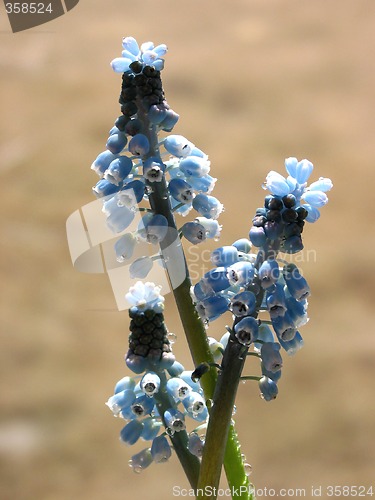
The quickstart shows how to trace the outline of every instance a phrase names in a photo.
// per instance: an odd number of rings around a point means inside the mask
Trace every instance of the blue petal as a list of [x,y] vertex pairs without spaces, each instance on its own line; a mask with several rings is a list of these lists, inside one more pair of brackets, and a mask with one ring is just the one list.
[[317,221],[320,217],[320,211],[316,208],[308,204],[303,204],[305,205],[301,205],[308,211],[308,215],[305,220],[308,222],[313,223]]
[[182,179],[178,178],[170,180],[168,187],[170,193],[172,197],[178,201],[185,203],[190,202],[193,198],[193,193],[192,186]]
[[196,191],[205,193],[210,194],[214,188],[216,183],[217,179],[213,177],[208,174],[205,175],[201,177],[188,176],[186,180],[187,180]]
[[147,154],[149,152],[150,146],[148,138],[143,134],[135,134],[137,135],[133,136],[129,143],[128,147],[130,152],[133,154],[137,156],[143,156]]
[[171,154],[177,157],[185,157],[189,155],[194,147],[194,145],[184,137],[180,135],[171,135],[167,136],[163,143],[166,150]]
[[[178,121],[179,119],[179,115],[171,109],[169,109],[165,118],[160,124],[160,126],[164,131],[168,132],[172,131],[173,128]],[[158,67],[158,61],[156,61],[155,66],[156,69],[160,70],[163,68]]]
[[[259,340],[263,342],[274,342],[274,335],[272,332],[271,328],[266,324],[262,323],[259,327],[258,332],[258,340]],[[254,347],[260,350],[263,344],[259,342],[260,343],[254,342]]]
[[168,372],[171,377],[178,377],[184,370],[184,366],[180,363],[177,361],[175,361],[171,367],[167,370]]
[[197,310],[201,317],[206,320],[213,321],[216,319],[228,310],[228,302],[226,298],[221,296],[214,296],[206,299],[196,305]]
[[218,199],[212,196],[203,193],[199,193],[193,200],[193,208],[197,211],[203,216],[210,219],[217,219],[223,210],[223,206]]
[[151,50],[155,47],[154,46],[153,42],[149,41],[143,43],[140,48],[141,48],[142,53],[147,52],[145,51]]
[[118,195],[120,204],[134,206],[134,202],[139,203],[143,198],[145,191],[145,183],[138,179],[127,183],[119,193]]
[[291,176],[288,176],[286,180],[289,186],[290,190],[289,192],[291,193],[292,192],[297,188],[297,183],[296,179]]
[[265,187],[273,194],[277,196],[284,196],[290,193],[291,189],[285,178],[280,174],[274,171],[268,173],[266,178]]
[[296,177],[296,167],[298,162],[297,158],[293,157],[288,157],[290,158],[285,159],[285,167],[289,175],[294,178]]
[[190,453],[191,453],[199,458],[203,455],[204,442],[196,432],[193,432],[189,434],[188,448]]
[[122,57],[128,59],[129,59],[134,62],[135,61],[137,60],[137,55],[132,54],[129,50],[126,49],[122,51]]
[[184,430],[186,428],[184,416],[180,411],[174,408],[170,408],[170,409],[165,411],[164,414],[164,419],[167,426],[172,432],[178,432]]
[[315,191],[308,191],[303,194],[302,197],[308,204],[315,208],[319,208],[322,207],[328,203],[328,198],[326,194],[322,191],[317,191],[313,190]]
[[154,61],[158,59],[158,54],[152,50],[147,50],[142,53],[142,58],[143,62],[147,65],[153,65]]
[[115,58],[111,63],[112,69],[117,73],[123,73],[129,70],[129,67],[132,62],[132,60],[127,58],[121,57],[119,58]]
[[121,430],[120,435],[120,437],[121,441],[122,441],[128,445],[132,445],[135,444],[141,435],[143,428],[143,423],[138,420],[134,419],[136,420],[132,420]]
[[333,184],[331,180],[332,179],[320,177],[318,181],[316,181],[309,186],[309,190],[312,191],[318,190],[319,191],[326,192],[332,189],[333,185]]
[[162,57],[167,53],[168,49],[166,45],[164,44],[160,44],[157,46],[153,48],[154,52],[156,52],[158,56],[158,57]]
[[124,148],[127,142],[127,138],[125,134],[121,133],[115,133],[110,136],[107,141],[106,146],[109,151],[115,155],[119,154]]
[[100,198],[108,196],[113,194],[119,191],[120,187],[113,184],[107,180],[106,179],[102,179],[92,188],[94,195],[98,198]]
[[181,401],[189,395],[192,390],[189,384],[188,384],[182,379],[177,376],[170,378],[167,382],[166,389],[169,395],[173,397],[177,401]]
[[116,394],[125,390],[133,390],[135,386],[135,381],[132,377],[126,376],[125,376],[117,382],[115,386],[114,393]]
[[122,41],[122,47],[130,52],[135,56],[137,56],[138,55],[140,50],[137,41],[132,37],[124,37]]
[[274,381],[267,377],[262,377],[262,378],[259,382],[259,386],[261,393],[262,396],[265,401],[270,401],[276,398],[276,397],[278,393],[278,389],[276,384]]
[[272,324],[277,336],[280,341],[289,341],[293,339],[296,334],[297,330],[293,322],[290,314],[287,311],[284,316],[280,316],[272,319]]
[[140,388],[146,397],[145,400],[151,401],[150,406],[153,410],[157,401],[152,397],[159,392],[160,386],[160,379],[158,375],[152,371],[148,371],[150,372],[146,372],[139,383]]
[[123,262],[131,258],[133,254],[135,246],[137,242],[136,238],[131,233],[127,233],[117,240],[114,246],[115,251],[116,255],[116,260],[119,262]]
[[167,234],[168,230],[168,222],[165,216],[157,214],[150,218],[147,222],[145,227],[146,231],[146,238],[149,243],[155,244],[163,241]]
[[222,227],[218,222],[217,220],[212,219],[208,219],[204,217],[198,217],[194,220],[203,226],[206,232],[206,237],[208,238],[217,240],[220,236],[221,229]]
[[240,252],[246,253],[246,254],[250,252],[251,248],[251,242],[246,238],[242,238],[240,239],[235,241],[232,245],[233,246]]
[[114,184],[118,185],[122,181],[129,175],[133,167],[132,161],[129,157],[125,156],[120,156],[112,161],[109,166],[104,175],[105,178]]
[[201,177],[205,176],[209,173],[210,169],[210,162],[207,158],[203,158],[198,156],[192,156],[192,155],[183,159],[180,164],[180,168],[186,176],[197,177]]
[[258,271],[258,275],[261,282],[261,286],[266,289],[276,283],[279,277],[279,266],[276,260],[265,260],[262,264]]
[[255,272],[254,266],[249,262],[244,261],[240,261],[233,264],[227,268],[227,275],[229,280],[232,285],[246,286],[250,283],[254,276]]
[[164,435],[160,435],[153,440],[151,448],[151,454],[155,463],[162,463],[166,462],[170,458],[172,453],[171,451],[171,447],[167,439]]
[[103,211],[107,216],[107,225],[113,232],[117,233],[121,232],[128,227],[135,217],[135,213],[131,210],[124,206],[119,206],[117,203],[117,197],[113,197],[107,201],[103,205]]
[[189,222],[182,225],[181,231],[183,235],[190,243],[194,244],[198,244],[202,242],[206,239],[206,232],[204,227],[200,224],[196,222]]
[[276,372],[280,370],[282,366],[282,360],[281,356],[279,352],[281,347],[279,343],[271,342],[267,342],[262,345],[261,349],[261,353],[262,361],[267,371]]
[[216,249],[212,251],[211,258],[211,262],[216,266],[229,266],[239,261],[237,248],[234,246],[224,246]]
[[166,117],[167,115],[167,109],[161,107],[157,105],[153,105],[149,108],[148,112],[148,116],[150,120],[150,122],[156,125],[160,124]]
[[267,238],[263,227],[260,227],[252,226],[250,230],[249,235],[250,240],[254,246],[258,247],[262,247],[266,242]]
[[245,291],[237,294],[232,298],[230,304],[230,308],[234,315],[239,317],[249,315],[253,313],[255,309],[256,303],[256,299],[255,294],[249,291]]
[[136,398],[135,394],[133,389],[125,389],[116,393],[108,399],[106,405],[110,408],[114,415],[118,415],[120,411],[131,406]]
[[288,355],[294,355],[298,350],[302,348],[304,344],[303,339],[299,332],[297,331],[295,336],[292,340],[288,341],[285,342],[280,339],[279,340],[281,345],[286,351]]
[[148,448],[147,448],[136,454],[131,457],[130,464],[134,471],[139,473],[140,472],[148,467],[153,461],[153,460],[150,449]]
[[[163,70],[164,66],[164,60],[162,59],[156,59],[153,63],[152,65],[154,66],[156,70],[161,71]],[[177,116],[178,118],[178,115]]]
[[310,288],[305,278],[299,272],[298,268],[294,267],[291,272],[290,272],[284,268],[285,272],[284,273],[284,277],[288,291],[292,297],[299,301],[306,299],[310,294]]
[[258,336],[259,325],[257,320],[253,317],[247,316],[239,321],[234,327],[235,335],[238,341],[242,344],[248,346],[253,342],[257,340]]
[[144,256],[139,258],[133,262],[130,266],[129,271],[130,277],[133,278],[143,279],[148,275],[151,270],[153,266],[153,262],[151,258],[147,256]]
[[206,273],[205,274],[201,281],[208,285],[216,293],[226,289],[230,287],[229,281],[227,277],[227,272],[225,267],[218,267],[211,270]]
[[109,166],[112,161],[116,159],[116,155],[107,150],[99,154],[93,163],[92,162],[91,169],[94,171],[101,177],[102,177],[104,173]]
[[299,184],[302,184],[306,183],[311,174],[313,170],[313,165],[309,160],[305,159],[304,159],[299,162],[298,163],[296,167],[296,173],[295,178]]
[[157,435],[162,425],[162,422],[152,417],[147,417],[142,421],[143,423],[143,427],[141,435],[141,438],[147,441],[148,440],[153,440]]
[[267,292],[266,299],[267,307],[271,317],[282,316],[285,312],[287,308],[286,305],[286,299],[284,291],[284,286],[277,283],[273,291]]

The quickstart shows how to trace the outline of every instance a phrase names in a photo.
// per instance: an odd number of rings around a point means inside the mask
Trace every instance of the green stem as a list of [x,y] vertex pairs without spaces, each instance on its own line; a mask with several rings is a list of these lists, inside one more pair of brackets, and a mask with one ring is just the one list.
[[225,458],[225,470],[231,469],[230,459],[233,455],[241,460],[243,470],[235,472],[235,476],[237,487],[241,487],[239,494],[236,498],[247,499],[251,498],[248,493],[249,482],[244,470],[243,464],[239,450],[239,445],[234,432],[230,427],[235,399],[240,378],[246,357],[243,353],[243,345],[230,341],[225,351],[222,364],[222,369],[219,373],[213,401],[214,403],[210,413],[210,418],[205,441],[205,452],[202,459],[201,470],[198,485],[198,494],[197,499],[201,500],[207,498],[217,498],[217,495],[206,497],[204,487],[209,485],[214,492],[218,489],[222,465]]
[[260,354],[255,352],[247,352],[247,356],[251,356],[259,358],[261,358]]
[[[166,217],[170,231],[166,238],[161,243],[161,248],[162,252],[168,250],[176,253],[177,258],[182,259],[182,265],[184,269],[185,277],[183,281],[177,286],[171,286],[180,316],[182,324],[194,362],[196,366],[205,361],[209,363],[214,362],[209,346],[204,325],[198,315],[194,305],[190,294],[190,290],[192,285],[190,278],[187,264],[180,239],[176,245],[176,240],[178,235],[176,223],[171,207],[169,199],[169,194],[165,177],[159,182],[147,182],[150,189],[149,199],[151,208],[155,214],[160,214]],[[150,144],[150,149],[147,157],[152,157],[162,161],[159,149],[157,132],[155,126],[150,126],[146,112],[143,108],[142,102],[138,101],[138,117],[144,124],[144,128]],[[216,370],[212,367],[202,380],[202,386],[207,399],[212,398],[216,381]],[[168,261],[172,261],[173,266],[173,259],[169,256]]]
[[186,204],[182,203],[179,203],[179,204],[175,206],[172,210],[174,212],[175,212],[180,208],[181,208]]
[[[190,290],[192,285],[184,253],[179,240],[180,248],[176,243],[177,227],[170,203],[165,177],[159,182],[148,182],[150,190],[149,199],[151,207],[155,214],[160,214],[165,216],[171,231],[160,245],[162,251],[175,246],[176,258],[180,257],[182,252],[183,265],[185,272],[185,279],[177,286],[171,286],[189,347],[195,366],[203,362],[214,363],[209,347],[205,327],[196,310],[190,294]],[[229,485],[234,488],[238,488],[248,483],[242,458],[239,452],[240,446],[235,432],[232,427],[228,441],[223,441],[220,468],[223,463],[223,459]],[[149,138],[150,150],[145,158],[154,157],[161,161],[156,127],[150,125],[146,111],[143,107],[141,100],[138,100],[138,117],[144,124],[144,133]],[[212,367],[202,378],[201,383],[206,400],[213,399],[217,378],[216,368]],[[173,255],[165,260],[173,261]],[[221,420],[221,414],[217,420]]]
[[[234,437],[231,427],[233,409],[242,372],[248,353],[248,348],[237,341],[234,332],[234,327],[240,318],[236,318],[232,329],[228,328],[230,335],[223,357],[222,368],[218,376],[211,413],[206,435],[205,450],[202,461],[198,484],[198,492],[206,485],[212,486],[213,491],[217,491],[219,484],[223,459],[226,474],[236,478],[236,485],[241,485],[235,497],[245,500],[253,499],[253,494],[249,486],[249,481],[246,475],[238,441],[236,439],[237,450],[234,445],[228,450],[228,445]],[[231,464],[229,456],[236,452],[237,460],[241,460],[242,469],[231,471]],[[260,288],[253,317],[257,318],[263,299],[264,292]],[[200,500],[208,497],[203,494],[196,498]],[[234,484],[229,483],[230,487],[235,488]],[[227,445],[224,458],[225,442]]]
[[[224,458],[224,468],[228,481],[229,486],[232,492],[237,491],[240,493],[234,498],[253,499],[253,496],[248,494],[250,490],[250,485],[248,477],[245,472],[244,462],[241,453],[241,446],[240,446],[237,434],[233,425],[230,425],[228,435]],[[240,466],[236,466],[236,464],[240,464]]]
[[[187,477],[192,488],[196,489],[199,475],[200,463],[198,458],[189,452],[188,447],[188,435],[186,431],[179,431],[181,432],[176,432],[172,435],[169,435],[175,451]],[[167,380],[164,372],[158,372],[161,382],[161,388],[154,396],[159,413],[162,417],[164,425],[166,426],[163,415],[165,411],[173,407],[175,403],[171,399],[166,390],[166,384]]]
[[[217,491],[220,479],[225,443],[230,443],[230,429],[233,409],[237,391],[248,349],[238,342],[234,334],[234,329],[228,328],[230,336],[223,358],[222,369],[219,373],[213,400],[213,405],[207,430],[205,444],[205,452],[202,459],[198,488],[203,493],[196,497],[200,500],[206,498],[216,498],[216,496],[205,497],[203,488],[207,485],[211,486],[212,491]],[[255,265],[258,269],[271,252],[277,255],[278,248],[275,243],[273,247],[267,247],[259,251]],[[241,498],[245,500],[253,499],[253,494],[249,488],[248,478],[241,477],[244,481],[243,486],[236,498]],[[255,311],[252,316],[257,319],[263,300],[264,291],[260,286]],[[225,451],[225,468],[227,473],[228,457],[230,450]],[[236,318],[234,325],[240,320]]]

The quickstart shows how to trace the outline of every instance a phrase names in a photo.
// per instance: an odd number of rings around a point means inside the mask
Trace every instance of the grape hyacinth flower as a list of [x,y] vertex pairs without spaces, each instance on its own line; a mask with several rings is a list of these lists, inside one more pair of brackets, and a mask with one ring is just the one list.
[[[129,463],[135,472],[141,472],[152,464],[168,462],[174,452],[180,461],[192,488],[203,491],[205,486],[218,487],[223,463],[229,483],[234,488],[249,484],[232,419],[237,388],[240,380],[256,380],[263,401],[272,401],[278,396],[283,364],[283,351],[292,356],[304,345],[300,330],[308,321],[309,284],[295,264],[286,261],[282,254],[293,255],[303,250],[302,235],[306,222],[313,223],[319,219],[321,208],[328,203],[327,193],[332,187],[331,179],[322,177],[308,185],[314,167],[310,160],[285,159],[286,177],[275,171],[269,172],[262,187],[271,193],[266,195],[263,206],[256,210],[248,236],[217,248],[211,254],[212,267],[192,286],[188,264],[180,239],[195,245],[210,239],[219,240],[222,228],[218,220],[225,207],[212,193],[217,179],[212,176],[210,161],[206,153],[182,135],[172,132],[180,117],[170,106],[165,97],[161,76],[167,45],[147,42],[140,45],[132,36],[122,40],[122,54],[111,62],[113,70],[122,75],[119,103],[121,113],[109,131],[104,151],[97,156],[90,167],[99,178],[93,189],[114,239],[113,256],[119,264],[127,261],[130,278],[146,280],[157,259],[168,276],[194,362],[194,369],[190,371],[177,361],[172,350],[172,335],[168,333],[164,316],[164,300],[160,287],[151,282],[136,281],[125,296],[130,306],[129,346],[125,358],[126,367],[134,374],[119,380],[106,404],[114,416],[125,421],[119,439],[130,447],[146,440],[146,447],[135,453]],[[233,321],[219,341],[205,333],[214,321],[229,312]],[[243,375],[245,364],[253,369],[254,361],[259,362],[259,374]],[[153,256],[140,255],[141,244],[153,249]],[[177,226],[176,217],[190,218],[191,212],[195,215]],[[183,276],[177,283],[174,279],[176,268]],[[250,492],[245,498],[254,498]]]
[[[326,204],[328,200],[327,196],[319,194],[331,189],[333,183],[328,179],[322,178],[308,188],[307,181],[313,169],[312,163],[306,160],[299,162],[294,158],[288,158],[285,163],[289,175],[287,179],[273,171],[268,174],[265,186],[273,193],[265,197],[264,208],[257,209],[249,235],[249,240],[244,238],[235,242],[231,245],[218,248],[211,253],[211,261],[216,267],[206,273],[191,290],[198,314],[207,322],[213,321],[229,310],[233,314],[234,326],[230,337],[232,341],[249,348],[253,345],[260,358],[262,374],[267,380],[262,380],[260,388],[265,400],[270,401],[276,397],[278,392],[274,387],[281,374],[282,359],[279,352],[282,347],[288,354],[294,354],[303,344],[299,329],[308,321],[307,310],[310,287],[295,264],[287,263],[279,258],[279,253],[295,253],[303,248],[301,236],[305,221],[310,220],[308,216],[310,204],[306,209],[304,200],[308,199],[317,210],[318,198]],[[268,312],[272,329],[267,326],[262,319],[256,319],[262,312]],[[276,371],[269,368],[273,357],[278,367],[277,375],[271,375]],[[253,253],[253,247],[259,247],[258,253]]]
[[264,233],[266,240],[280,239],[280,250],[287,253],[295,253],[303,249],[302,234],[305,222],[314,223],[320,216],[319,208],[327,204],[328,198],[326,194],[333,186],[332,181],[327,178],[322,178],[308,186],[307,182],[313,170],[313,164],[306,159],[299,161],[293,157],[285,159],[285,167],[288,174],[287,178],[274,171],[269,172],[263,187],[272,193],[265,200],[265,208],[258,211],[253,221],[253,227],[250,231],[250,239],[255,246],[263,246],[266,241],[261,242],[259,234]]
[[[137,211],[150,211],[155,218],[138,231],[127,233],[132,240],[128,245],[143,241],[153,244],[161,244],[161,249],[170,245],[171,235],[179,235],[172,213],[186,217],[192,209],[196,211],[197,218],[182,225],[179,231],[190,243],[197,244],[209,239],[219,239],[221,227],[217,220],[224,207],[211,193],[217,180],[209,175],[211,166],[207,155],[182,135],[171,134],[162,139],[157,138],[160,132],[171,132],[179,117],[170,107],[165,98],[161,77],[167,47],[163,44],[155,46],[151,41],[139,45],[133,37],[125,37],[123,41],[122,57],[114,59],[111,64],[115,72],[122,73],[122,85],[120,97],[121,113],[109,133],[105,151],[97,156],[90,168],[101,178],[92,189],[96,197],[103,200],[103,212],[106,216],[107,226],[114,233],[119,235],[127,230],[133,221]],[[132,277],[146,277],[152,269],[152,261],[146,260],[137,262],[136,272],[132,266]],[[115,243],[116,258],[121,262],[126,260],[124,256],[132,253],[126,246],[128,241],[122,238],[121,243]],[[162,208],[160,198],[164,200]],[[144,269],[139,269],[144,262]],[[141,206],[148,203],[150,207]],[[167,218],[166,211],[170,214]]]
[[120,440],[131,447],[141,440],[151,442],[151,446],[132,457],[130,464],[137,473],[149,466],[152,462],[161,463],[168,461],[172,453],[170,438],[177,453],[189,454],[189,459],[195,460],[197,455],[194,447],[194,453],[189,451],[189,437],[186,431],[186,419],[194,420],[200,424],[207,423],[208,413],[200,384],[185,378],[189,375],[181,364],[176,361],[172,351],[168,332],[163,318],[164,298],[160,293],[160,288],[154,284],[139,281],[131,288],[126,296],[132,307],[129,311],[130,321],[129,349],[125,357],[126,366],[136,375],[142,375],[138,384],[135,377],[125,377],[116,383],[114,393],[106,403],[114,415],[128,421],[120,432]]

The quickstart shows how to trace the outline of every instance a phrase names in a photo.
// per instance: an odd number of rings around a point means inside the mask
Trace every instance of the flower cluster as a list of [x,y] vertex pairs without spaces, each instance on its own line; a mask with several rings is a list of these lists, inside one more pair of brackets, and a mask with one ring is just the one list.
[[138,282],[131,288],[126,296],[127,300],[133,305],[129,310],[129,315],[131,319],[130,326],[129,349],[125,359],[128,367],[135,373],[141,373],[148,369],[156,370],[169,368],[174,362],[175,358],[171,350],[170,343],[168,339],[168,333],[164,322],[163,305],[164,298],[160,294],[160,288],[149,282],[146,283]]
[[152,42],[146,42],[139,46],[136,40],[132,37],[124,37],[122,43],[123,49],[121,58],[117,58],[112,61],[111,65],[114,71],[120,73],[128,72],[136,62],[141,69],[151,64],[156,70],[162,70],[164,66],[163,56],[167,53],[167,48],[165,44],[162,44],[155,47]]
[[[169,106],[165,98],[160,74],[164,64],[162,57],[168,51],[164,44],[154,47],[151,41],[139,46],[133,37],[123,39],[123,55],[112,62],[113,70],[123,73],[121,94],[119,99],[122,113],[109,133],[105,151],[98,155],[91,167],[100,178],[93,190],[95,196],[103,200],[103,209],[108,227],[116,234],[123,233],[134,220],[136,212],[140,210],[148,212],[142,218],[137,230],[121,236],[115,246],[117,260],[121,262],[131,258],[136,242],[143,241],[154,244],[160,244],[171,230],[178,234],[164,214],[157,213],[154,208],[140,208],[139,204],[144,200],[152,205],[152,192],[164,191],[171,211],[186,216],[193,208],[198,214],[193,221],[185,223],[181,229],[181,234],[194,244],[199,243],[207,238],[219,238],[221,227],[217,220],[224,207],[211,193],[217,180],[210,175],[210,162],[207,155],[181,135],[171,135],[159,140],[158,135],[159,131],[171,132],[179,117]],[[137,261],[132,269],[132,276],[139,278],[145,278],[153,265],[151,258],[145,257]],[[163,145],[163,154],[159,151]]]
[[[167,47],[147,42],[139,46],[134,37],[123,38],[122,55],[111,62],[113,70],[123,75],[119,100],[121,114],[109,132],[105,151],[98,155],[90,167],[100,177],[93,190],[106,217],[107,226],[116,236],[114,250],[118,263],[132,259],[137,244],[143,242],[156,246],[152,257],[145,255],[132,261],[129,270],[131,278],[145,279],[159,258],[170,281],[193,358],[203,360],[193,371],[187,371],[176,359],[172,349],[173,334],[168,333],[164,318],[164,302],[160,287],[150,282],[137,282],[126,295],[130,308],[129,346],[124,361],[133,374],[118,381],[113,394],[106,403],[113,415],[126,420],[119,437],[127,446],[146,440],[147,446],[131,457],[130,464],[135,472],[140,472],[151,464],[168,461],[174,449],[193,488],[202,483],[219,486],[220,471],[224,462],[229,484],[245,486],[246,467],[234,432],[227,441],[239,378],[257,380],[262,398],[268,402],[276,398],[283,365],[282,353],[295,354],[304,344],[299,330],[308,321],[307,310],[310,288],[297,266],[280,257],[280,253],[295,254],[303,249],[302,234],[306,222],[315,222],[320,216],[320,209],[329,201],[326,194],[332,187],[331,179],[321,178],[308,186],[307,182],[313,170],[312,162],[291,157],[285,160],[287,178],[271,170],[262,188],[270,190],[262,207],[257,209],[248,236],[213,251],[211,257],[213,266],[192,288],[180,237],[195,245],[209,238],[218,240],[221,230],[218,219],[224,208],[221,202],[211,194],[217,181],[211,174],[209,157],[184,136],[171,133],[180,116],[167,104],[161,78]],[[227,312],[232,313],[233,325],[219,341],[207,336],[204,327]],[[260,376],[242,376],[247,355],[260,361]],[[196,216],[177,229],[175,214],[187,217],[194,210]],[[172,279],[175,268],[182,270],[180,281]],[[205,397],[199,381],[204,375],[205,379]],[[189,419],[196,427],[188,432]]]
[[[234,321],[231,339],[245,346],[246,349],[253,345],[261,360],[262,376],[259,381],[261,393],[266,400],[270,400],[277,396],[277,382],[281,375],[282,362],[280,352],[281,347],[290,354],[294,354],[304,343],[298,330],[308,321],[307,312],[307,299],[310,294],[309,285],[296,266],[278,258],[278,252],[295,253],[303,248],[301,236],[305,219],[311,222],[317,220],[318,206],[323,206],[328,200],[325,192],[332,188],[332,182],[328,179],[321,179],[307,188],[306,182],[313,169],[311,162],[304,160],[299,162],[294,158],[290,158],[285,161],[289,175],[287,179],[275,172],[268,174],[265,186],[273,193],[265,197],[264,208],[257,209],[249,235],[250,240],[244,238],[236,241],[231,245],[218,248],[211,253],[211,261],[216,267],[207,272],[192,289],[192,295],[199,315],[207,323],[216,319],[228,310],[232,312]],[[260,312],[268,312],[270,319],[265,321],[257,318]],[[252,253],[252,244],[260,248],[257,253]],[[308,204],[301,203],[308,200]]]
[[209,175],[210,169],[210,162],[207,155],[182,136],[170,135],[163,142],[163,146],[171,156],[166,163],[168,173],[170,177],[168,187],[171,198],[172,210],[184,216],[188,214],[191,209],[195,209],[199,215],[193,222],[186,223],[182,228],[183,235],[193,244],[200,243],[206,238],[218,238],[221,230],[217,220],[223,210],[223,205],[214,197],[210,195],[215,185],[217,179]]
[[293,157],[285,159],[285,165],[288,175],[287,179],[273,170],[268,174],[263,187],[273,193],[266,197],[264,207],[258,209],[253,220],[253,226],[250,231],[250,239],[255,246],[262,247],[268,242],[278,241],[280,251],[292,254],[298,252],[303,249],[302,236],[305,221],[313,223],[320,217],[319,208],[323,206],[329,201],[325,193],[332,188],[332,181],[327,178],[321,178],[307,187],[307,182],[313,170],[313,164],[306,159],[299,161]]
[[[182,365],[176,361],[172,352],[163,315],[163,298],[160,294],[160,288],[151,283],[138,282],[129,291],[126,297],[132,306],[129,312],[131,320],[130,326],[129,349],[125,358],[127,366],[139,377],[124,377],[115,385],[114,394],[106,403],[116,417],[120,417],[128,421],[120,433],[120,440],[129,445],[133,445],[140,439],[151,442],[151,445],[133,456],[130,461],[131,467],[138,473],[153,462],[158,463],[166,462],[171,456],[171,448],[168,437],[173,441],[174,433],[186,433],[186,417],[189,417],[204,427],[208,418],[208,411],[199,382],[192,379],[192,372],[186,371]],[[204,442],[197,432],[193,431],[186,438],[188,450],[199,458],[202,453]]]

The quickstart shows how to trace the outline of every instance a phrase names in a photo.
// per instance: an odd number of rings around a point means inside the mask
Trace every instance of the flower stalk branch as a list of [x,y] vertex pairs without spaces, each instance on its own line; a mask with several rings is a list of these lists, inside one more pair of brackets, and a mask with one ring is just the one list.
[[[186,277],[180,285],[172,288],[177,308],[193,360],[195,367],[205,362],[214,365],[214,361],[209,346],[205,327],[202,320],[199,316],[192,300],[190,292],[192,285],[186,260],[183,254]],[[225,434],[224,446],[222,448],[220,467],[224,464],[228,482],[232,488],[238,488],[248,483],[241,454],[237,452],[240,447],[234,427],[229,422]],[[149,198],[151,207],[155,214],[163,215],[168,221],[168,226],[173,230],[169,233],[173,238],[177,229],[175,218],[170,204],[167,185],[164,178],[159,182],[146,181],[150,191]],[[156,128],[150,124],[145,110],[141,101],[138,103],[138,118],[142,123],[150,144],[150,149],[145,159],[153,157],[162,162],[159,148]],[[217,387],[217,370],[213,366],[200,381],[207,400],[211,400],[214,395],[215,387]],[[173,243],[168,236],[160,242],[161,252],[166,248],[170,248]],[[217,420],[221,421],[223,417],[219,414]],[[230,440],[228,438],[230,427]]]

